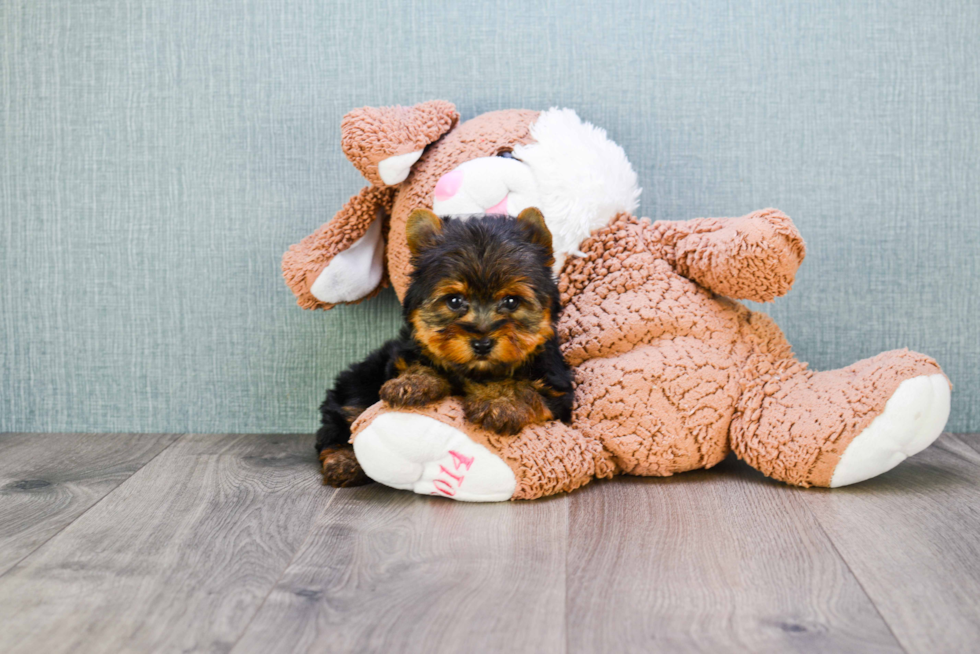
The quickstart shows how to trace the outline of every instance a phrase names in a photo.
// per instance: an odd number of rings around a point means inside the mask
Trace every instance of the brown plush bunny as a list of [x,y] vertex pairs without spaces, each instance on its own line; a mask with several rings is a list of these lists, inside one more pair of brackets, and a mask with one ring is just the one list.
[[740,217],[651,222],[633,217],[639,194],[635,174],[621,148],[569,109],[492,111],[460,124],[452,104],[436,100],[411,107],[356,109],[342,120],[343,151],[372,185],[353,197],[331,221],[288,251],[283,260],[284,276],[303,308],[326,308],[367,299],[390,281],[401,298],[407,286],[410,262],[404,230],[410,210],[423,206],[441,215],[516,213],[532,205],[540,208],[552,233],[564,309],[558,326],[564,354],[575,370],[576,400],[571,426],[556,422],[529,426],[516,436],[499,436],[468,424],[455,397],[419,410],[395,410],[378,403],[354,423],[354,451],[368,476],[392,487],[472,501],[530,499],[576,488],[595,478],[624,474],[662,476],[718,464],[730,450],[768,476],[800,486],[843,486],[881,474],[930,444],[942,431],[949,413],[950,384],[933,358],[905,350],[887,352],[839,370],[815,372],[796,359],[781,331],[768,316],[750,311],[735,300],[769,301],[788,292],[806,248],[790,218],[771,208]]

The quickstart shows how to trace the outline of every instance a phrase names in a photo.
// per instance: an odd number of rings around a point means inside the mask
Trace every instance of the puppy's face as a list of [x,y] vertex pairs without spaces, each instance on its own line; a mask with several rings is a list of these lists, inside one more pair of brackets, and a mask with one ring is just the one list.
[[434,359],[450,363],[457,369],[486,373],[504,373],[514,369],[539,349],[554,334],[549,308],[541,305],[527,279],[521,276],[508,276],[498,284],[479,284],[460,276],[438,281],[427,301],[409,316],[418,340]]
[[516,219],[499,217],[473,218],[465,222],[451,219],[445,223],[428,211],[425,216],[410,222],[409,237],[416,267],[406,299],[406,317],[413,326],[416,339],[430,358],[464,375],[495,376],[508,375],[535,353],[554,335],[558,290],[551,275],[550,233],[545,240],[540,232],[545,223],[531,215]]

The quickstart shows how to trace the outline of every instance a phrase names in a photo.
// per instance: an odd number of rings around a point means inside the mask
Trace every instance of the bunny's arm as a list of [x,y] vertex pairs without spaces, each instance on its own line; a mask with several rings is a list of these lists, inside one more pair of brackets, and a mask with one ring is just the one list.
[[647,227],[649,247],[660,254],[679,274],[720,295],[734,299],[768,302],[787,293],[793,284],[796,272],[805,255],[805,243],[789,217],[775,209],[763,209],[738,218],[701,218],[685,221],[657,221]]
[[309,309],[329,309],[340,303],[356,303],[373,296],[387,283],[384,254],[386,217],[390,214],[395,188],[369,186],[353,196],[333,218],[299,243],[290,247],[283,257],[282,270],[287,284],[296,296],[299,306]]

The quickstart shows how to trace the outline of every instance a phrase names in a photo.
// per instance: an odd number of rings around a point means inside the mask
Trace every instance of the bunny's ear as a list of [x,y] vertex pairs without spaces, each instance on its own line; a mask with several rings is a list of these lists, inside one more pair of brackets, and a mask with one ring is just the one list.
[[413,165],[419,158],[427,145],[437,140],[457,123],[459,116],[453,104],[445,101],[435,100],[408,107],[399,106],[378,108],[366,107],[351,111],[342,120],[342,148],[346,156],[371,184],[381,187],[398,184],[407,178]]

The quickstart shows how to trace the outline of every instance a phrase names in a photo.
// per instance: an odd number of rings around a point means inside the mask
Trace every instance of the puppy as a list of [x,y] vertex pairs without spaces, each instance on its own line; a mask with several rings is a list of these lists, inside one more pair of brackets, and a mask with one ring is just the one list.
[[402,306],[405,323],[398,338],[388,342],[363,361],[342,372],[321,407],[322,424],[316,441],[326,484],[341,487],[368,483],[348,443],[352,421],[380,398],[393,407],[423,406],[453,394],[462,397],[466,419],[498,434],[515,435],[526,425],[556,419],[570,421],[573,397],[571,372],[561,355],[555,329],[560,310],[558,289],[551,268],[554,262],[551,235],[539,210],[530,208],[516,218],[497,216],[441,219],[428,210],[415,210],[408,219],[407,235],[414,271]]

